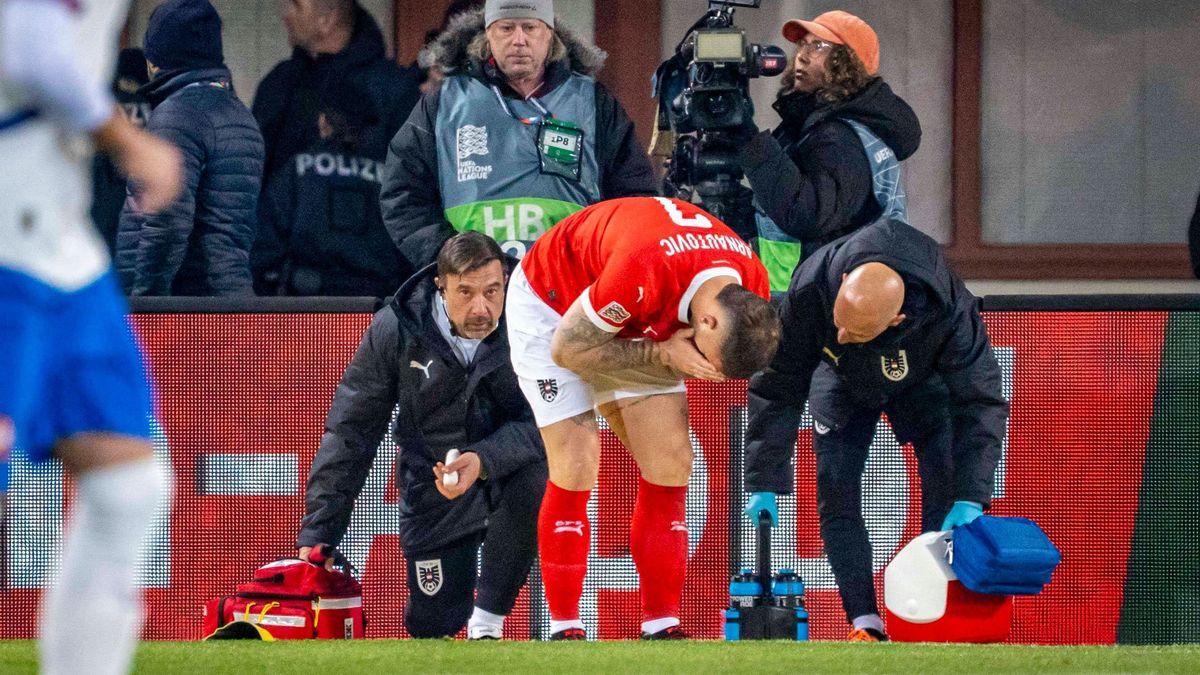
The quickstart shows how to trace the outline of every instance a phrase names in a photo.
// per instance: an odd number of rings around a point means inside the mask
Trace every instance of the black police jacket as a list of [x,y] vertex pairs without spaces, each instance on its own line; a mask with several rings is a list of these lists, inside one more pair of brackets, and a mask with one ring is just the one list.
[[260,205],[258,234],[251,252],[251,266],[258,295],[389,296],[412,272],[392,243],[383,225],[379,204],[380,178],[384,148],[354,147],[326,139],[296,156],[270,179]]
[[[484,529],[504,478],[533,462],[545,463],[545,451],[530,408],[520,390],[511,365],[504,322],[480,344],[471,365],[463,367],[434,323],[431,304],[435,297],[434,268],[431,264],[405,283],[390,305],[376,313],[335,393],[321,443],[308,478],[305,513],[295,545],[338,544],[346,532],[355,500],[365,481],[390,420],[398,451],[396,478],[400,494],[399,536],[407,556],[432,550]],[[455,500],[448,500],[435,489],[433,467],[452,448],[478,453],[487,476]]]
[[[855,412],[863,409],[880,410],[917,387],[936,381],[948,391],[948,408],[953,430],[952,455],[955,472],[955,499],[989,503],[995,468],[999,460],[1009,407],[1002,394],[1001,373],[979,312],[977,300],[948,266],[936,241],[910,226],[896,221],[881,221],[831,243],[798,267],[780,308],[783,330],[781,346],[770,367],[752,378],[749,391],[750,418],[746,454],[746,488],[751,491],[792,492],[793,478],[790,463],[795,446],[796,430],[807,399],[814,422],[837,431]],[[897,271],[905,282],[904,321],[864,345],[838,345],[831,311],[844,274],[868,262],[882,262]],[[920,430],[893,424],[903,443],[919,436]]]
[[343,96],[347,90],[361,91],[368,98],[362,105],[380,117],[383,138],[390,138],[402,125],[420,96],[418,69],[400,66],[387,56],[383,34],[372,15],[356,3],[354,25],[350,41],[341,52],[313,57],[300,47],[294,49],[291,58],[277,64],[262,80],[255,93],[252,110],[261,128],[266,145],[266,176],[271,177],[296,154],[310,147],[319,140],[317,117],[322,108],[328,106],[332,97]]

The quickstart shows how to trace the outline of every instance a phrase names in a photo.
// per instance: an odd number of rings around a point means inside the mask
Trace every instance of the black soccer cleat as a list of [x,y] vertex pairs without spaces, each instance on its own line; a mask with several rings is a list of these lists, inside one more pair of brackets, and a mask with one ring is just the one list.
[[586,633],[584,629],[571,627],[555,632],[550,635],[549,640],[554,641],[581,641],[586,640]]
[[653,633],[647,633],[643,632],[640,639],[643,640],[685,640],[690,638],[683,630],[680,625],[675,625]]

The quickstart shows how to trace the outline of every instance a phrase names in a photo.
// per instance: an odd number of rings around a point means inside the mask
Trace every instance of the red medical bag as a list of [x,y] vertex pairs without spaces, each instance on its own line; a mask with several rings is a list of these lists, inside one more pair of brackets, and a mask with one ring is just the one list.
[[297,559],[282,559],[255,570],[253,582],[238,585],[236,594],[214,598],[206,603],[203,614],[203,632],[207,637],[226,624],[235,621],[244,621],[258,625],[276,639],[362,639],[365,634],[365,616],[363,612],[361,586],[354,578],[340,571],[330,571],[321,566]]

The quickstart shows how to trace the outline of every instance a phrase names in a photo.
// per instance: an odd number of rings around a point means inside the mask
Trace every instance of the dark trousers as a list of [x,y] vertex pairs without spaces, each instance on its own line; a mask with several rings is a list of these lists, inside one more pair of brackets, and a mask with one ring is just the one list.
[[466,625],[474,606],[495,614],[508,615],[527,577],[536,551],[537,517],[547,477],[545,464],[531,464],[508,477],[499,486],[499,498],[489,516],[487,529],[449,543],[438,549],[406,555],[409,599],[405,609],[405,625],[410,635],[419,638],[454,636]]
[[[817,468],[817,492],[820,529],[826,553],[839,588],[848,620],[866,614],[878,614],[872,566],[872,551],[862,512],[862,476],[875,429],[882,411],[858,409],[840,429],[823,434],[813,433]],[[900,443],[913,442],[922,489],[922,527],[924,531],[938,529],[952,505],[953,499],[952,425],[945,405],[921,395],[886,409]]]

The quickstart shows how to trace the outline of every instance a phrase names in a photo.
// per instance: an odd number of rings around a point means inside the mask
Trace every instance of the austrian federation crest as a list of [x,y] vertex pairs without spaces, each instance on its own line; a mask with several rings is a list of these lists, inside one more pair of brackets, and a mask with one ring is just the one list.
[[554,401],[559,391],[556,379],[537,379],[540,394],[545,402],[550,403]]
[[898,350],[897,356],[891,357],[881,354],[881,367],[884,375],[889,381],[898,382],[904,379],[907,375],[909,371],[906,350]]
[[444,577],[440,558],[432,560],[416,561],[415,564],[418,580],[418,585],[422,592],[429,596],[435,595],[442,588]]

